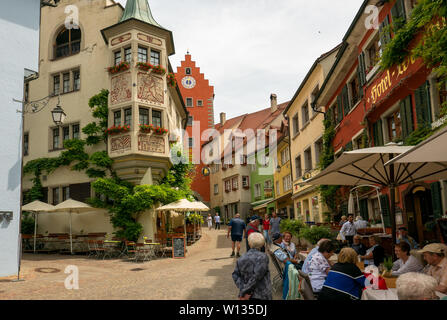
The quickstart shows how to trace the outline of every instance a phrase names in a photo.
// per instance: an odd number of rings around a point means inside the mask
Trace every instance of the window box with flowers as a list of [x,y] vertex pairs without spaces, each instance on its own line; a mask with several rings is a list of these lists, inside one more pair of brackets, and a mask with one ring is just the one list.
[[117,65],[110,67],[107,69],[110,74],[115,74],[121,72],[126,71],[130,69],[130,65],[128,62],[124,61],[122,62],[121,62]]
[[154,130],[154,128],[152,124],[148,125],[144,124],[140,124],[140,132],[145,133],[149,133]]
[[105,130],[105,133],[108,135],[116,135],[129,132],[130,130],[130,126],[128,125],[124,125],[126,126],[113,126]]
[[163,135],[168,133],[168,130],[164,128],[160,127],[155,127],[154,129],[153,127],[154,134],[159,135]]
[[165,69],[159,65],[155,66],[149,63],[145,62],[137,62],[136,66],[141,70],[145,71],[149,71],[152,70],[152,72],[160,75],[164,75],[166,73],[166,69]]
[[177,84],[175,76],[173,73],[169,73],[167,76],[167,84],[171,87],[176,87]]

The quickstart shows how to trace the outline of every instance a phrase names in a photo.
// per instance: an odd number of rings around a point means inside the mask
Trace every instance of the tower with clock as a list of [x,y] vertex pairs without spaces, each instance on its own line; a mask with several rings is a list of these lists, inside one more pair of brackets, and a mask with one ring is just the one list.
[[[197,158],[200,160],[202,142],[200,140],[203,131],[214,127],[214,87],[209,84],[209,80],[207,80],[188,52],[178,68],[177,67],[176,78],[178,84],[190,117],[186,131],[189,138],[184,140],[189,143],[190,159]],[[192,184],[192,189],[199,200],[209,205],[210,197],[210,177],[206,173],[210,170],[201,162],[196,167],[196,171],[195,178]],[[200,125],[200,130],[196,130],[199,123]],[[197,127],[193,131],[193,125]],[[200,131],[200,136],[196,133]]]

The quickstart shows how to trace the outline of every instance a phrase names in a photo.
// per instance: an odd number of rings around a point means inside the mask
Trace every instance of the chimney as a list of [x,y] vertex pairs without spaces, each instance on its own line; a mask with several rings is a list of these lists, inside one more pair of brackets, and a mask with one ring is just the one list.
[[276,112],[278,108],[277,107],[277,95],[275,94],[271,94],[270,98],[271,102],[271,111],[272,113]]
[[226,120],[226,113],[222,112],[221,114],[220,112],[220,124],[223,126],[225,124]]

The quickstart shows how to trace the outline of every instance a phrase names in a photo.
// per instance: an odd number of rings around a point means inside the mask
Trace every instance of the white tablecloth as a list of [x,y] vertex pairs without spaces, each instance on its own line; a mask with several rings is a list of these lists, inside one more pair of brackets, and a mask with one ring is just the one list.
[[[362,295],[361,300],[398,300],[397,291],[397,289],[393,288],[386,290],[375,290],[370,288],[365,290],[364,290]],[[441,299],[447,295],[437,292],[436,293],[440,298]]]

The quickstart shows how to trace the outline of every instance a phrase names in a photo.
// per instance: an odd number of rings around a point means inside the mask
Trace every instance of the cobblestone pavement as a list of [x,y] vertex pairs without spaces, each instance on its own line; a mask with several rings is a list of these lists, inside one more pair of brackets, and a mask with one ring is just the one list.
[[[202,239],[188,249],[186,259],[159,259],[141,263],[130,262],[118,259],[112,260],[104,260],[88,259],[84,256],[42,255],[24,254],[22,262],[21,282],[12,282],[7,278],[0,279],[0,299],[12,299],[35,300],[47,299],[64,300],[89,300],[93,299],[136,300],[232,300],[237,299],[238,290],[231,279],[236,259],[230,258],[231,250],[231,241],[226,238],[226,230],[208,230],[204,228]],[[79,269],[79,290],[66,290],[64,283],[68,274],[63,273],[68,265],[76,265]],[[272,278],[277,272],[271,267]],[[133,269],[143,269],[138,271],[130,271]]]

